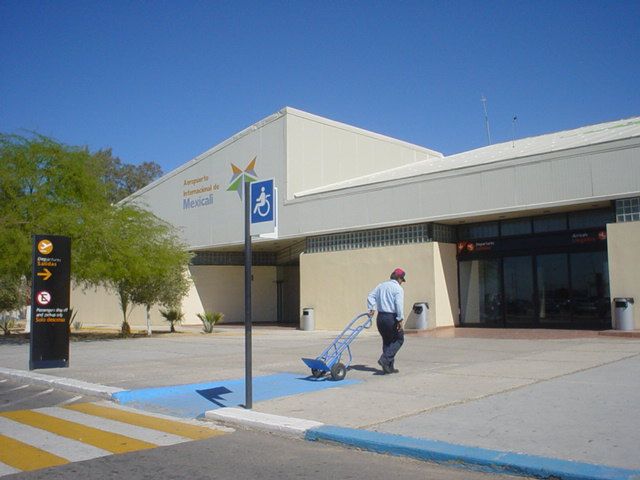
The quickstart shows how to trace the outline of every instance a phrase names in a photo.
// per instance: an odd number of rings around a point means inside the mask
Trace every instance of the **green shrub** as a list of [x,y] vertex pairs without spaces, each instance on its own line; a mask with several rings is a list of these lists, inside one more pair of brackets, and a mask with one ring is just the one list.
[[0,320],[0,330],[2,330],[3,331],[5,336],[9,336],[11,334],[11,330],[15,327],[16,323],[14,319],[2,319],[4,320]]
[[170,322],[171,327],[170,328],[170,332],[175,333],[175,324],[181,323],[184,317],[184,314],[179,307],[173,307],[166,310],[160,310],[161,314],[166,321]]
[[224,314],[220,312],[204,312],[205,313],[196,314],[203,324],[203,329],[204,333],[212,333],[215,324],[221,320],[224,316]]

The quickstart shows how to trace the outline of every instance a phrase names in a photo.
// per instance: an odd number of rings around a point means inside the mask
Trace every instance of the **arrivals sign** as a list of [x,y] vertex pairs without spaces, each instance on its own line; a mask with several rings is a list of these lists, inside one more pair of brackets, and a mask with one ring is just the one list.
[[33,264],[31,306],[31,320],[30,360],[29,369],[47,368],[68,367],[69,355],[70,277],[70,241],[68,237],[48,235],[33,235]]

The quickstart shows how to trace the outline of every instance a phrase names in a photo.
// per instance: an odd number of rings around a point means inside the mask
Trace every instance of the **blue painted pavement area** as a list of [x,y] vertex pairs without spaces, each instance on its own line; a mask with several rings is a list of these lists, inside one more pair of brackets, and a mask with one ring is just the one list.
[[408,437],[399,435],[325,425],[307,430],[304,438],[314,441],[318,440],[338,443],[370,451],[401,456],[406,456],[450,466],[494,473],[526,476],[540,478],[557,478],[565,480],[640,480],[640,471],[538,456],[458,445],[440,441]]
[[[232,407],[243,405],[245,401],[245,379],[233,379],[213,382],[162,387],[117,392],[112,396],[121,404],[149,411],[186,418],[196,418],[202,416],[206,411],[224,407]],[[270,375],[253,378],[253,401],[258,402],[280,397],[313,392],[329,388],[342,387],[362,382],[358,380],[343,380],[338,382],[330,380],[326,377],[318,379],[289,373]]]

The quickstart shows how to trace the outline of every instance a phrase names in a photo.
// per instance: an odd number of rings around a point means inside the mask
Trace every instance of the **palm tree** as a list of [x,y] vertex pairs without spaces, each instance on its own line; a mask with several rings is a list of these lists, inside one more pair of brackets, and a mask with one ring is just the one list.
[[170,322],[171,327],[170,328],[171,333],[176,333],[175,326],[176,323],[181,323],[184,317],[184,314],[179,307],[173,307],[166,310],[160,310],[161,315],[163,316],[166,321]]
[[224,314],[220,312],[205,312],[197,314],[198,318],[202,321],[203,325],[203,331],[206,333],[212,333],[214,325],[224,317]]

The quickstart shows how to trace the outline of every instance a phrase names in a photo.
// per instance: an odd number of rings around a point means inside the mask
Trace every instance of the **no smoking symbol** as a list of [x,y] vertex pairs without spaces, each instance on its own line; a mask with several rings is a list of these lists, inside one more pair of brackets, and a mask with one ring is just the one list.
[[42,306],[49,304],[51,301],[51,295],[49,292],[45,291],[40,291],[42,292],[38,292],[36,296],[36,300],[39,305],[44,305]]

